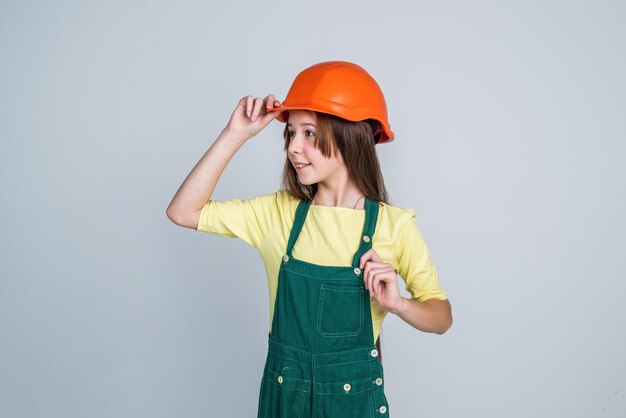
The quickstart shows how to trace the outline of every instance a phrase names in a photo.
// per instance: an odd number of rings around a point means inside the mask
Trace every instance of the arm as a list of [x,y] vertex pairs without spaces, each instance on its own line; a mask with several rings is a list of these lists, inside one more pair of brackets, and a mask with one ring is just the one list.
[[229,122],[212,145],[188,175],[174,196],[166,211],[167,217],[176,224],[188,228],[197,228],[201,209],[209,200],[222,173],[228,163],[239,149],[246,141],[254,136],[281,113],[279,111],[267,113],[266,109],[280,105],[279,101],[275,100],[273,95],[269,95],[264,99],[248,96],[241,99],[233,113]]
[[445,333],[451,326],[453,321],[451,310],[451,306],[448,300],[430,299],[423,302],[406,298],[401,296],[397,309],[393,310],[392,312],[417,329],[426,332],[441,334]]
[[448,300],[444,300],[432,298],[422,302],[401,296],[397,279],[398,273],[391,264],[383,262],[374,250],[370,249],[361,257],[359,265],[363,272],[363,278],[365,287],[380,306],[387,311],[396,314],[406,322],[421,331],[442,334],[446,332],[452,324],[451,306]]

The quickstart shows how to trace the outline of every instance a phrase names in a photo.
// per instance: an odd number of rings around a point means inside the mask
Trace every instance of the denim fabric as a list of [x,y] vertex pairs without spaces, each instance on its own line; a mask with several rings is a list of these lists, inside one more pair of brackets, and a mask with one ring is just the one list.
[[292,251],[306,217],[311,202],[302,200],[297,209],[286,252],[281,262],[272,328],[268,337],[268,351],[260,389],[257,418],[389,418],[389,407],[384,391],[383,368],[373,338],[369,293],[364,286],[362,271],[358,268],[360,257],[372,247],[371,239],[374,234],[378,212],[378,203],[366,197],[365,205],[366,215],[359,248],[353,259],[353,266],[320,266],[292,258]]

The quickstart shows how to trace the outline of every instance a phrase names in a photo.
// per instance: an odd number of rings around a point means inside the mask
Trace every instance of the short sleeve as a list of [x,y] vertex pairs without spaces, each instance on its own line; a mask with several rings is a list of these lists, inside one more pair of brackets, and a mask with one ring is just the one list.
[[400,276],[404,279],[406,286],[406,290],[410,293],[413,300],[418,300],[422,302],[431,299],[447,299],[447,295],[441,287],[438,282],[436,269],[429,257],[429,251],[422,235],[416,223],[414,211],[410,219],[402,228],[398,236],[397,244],[398,266]]
[[272,194],[268,194],[245,200],[235,199],[223,201],[217,201],[209,200],[203,207],[200,214],[197,230],[231,238],[239,238],[255,248],[265,239],[271,230],[278,215],[277,198],[278,192]]

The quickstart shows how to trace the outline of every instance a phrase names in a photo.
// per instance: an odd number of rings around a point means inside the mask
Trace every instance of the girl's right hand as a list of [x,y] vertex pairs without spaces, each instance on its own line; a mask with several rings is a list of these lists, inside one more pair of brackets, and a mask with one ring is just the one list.
[[264,99],[259,97],[247,96],[242,98],[233,112],[226,128],[228,130],[246,140],[250,139],[264,128],[283,111],[274,111],[268,114],[267,110],[281,105],[280,101],[276,100],[274,95],[270,94]]

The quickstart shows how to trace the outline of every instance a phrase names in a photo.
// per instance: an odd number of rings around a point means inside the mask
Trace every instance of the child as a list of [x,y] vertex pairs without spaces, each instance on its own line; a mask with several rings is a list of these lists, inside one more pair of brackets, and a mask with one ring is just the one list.
[[[383,369],[378,339],[385,314],[392,312],[417,329],[442,334],[452,325],[451,307],[437,280],[436,271],[428,256],[428,250],[415,221],[415,211],[390,206],[374,145],[390,142],[394,137],[388,122],[385,99],[377,83],[363,68],[349,62],[335,61],[320,63],[306,69],[297,76],[283,104],[270,94],[265,99],[248,96],[241,99],[223,131],[185,180],[167,209],[167,216],[178,225],[228,237],[238,237],[258,249],[266,266],[270,300],[270,329],[267,354],[259,396],[258,418],[297,417],[389,417],[389,407],[384,391]],[[247,200],[212,201],[210,197],[225,166],[239,148],[275,119],[286,123],[284,132],[286,157],[283,173],[283,188],[274,193]],[[403,279],[412,299],[404,298],[399,294],[398,273]]]

